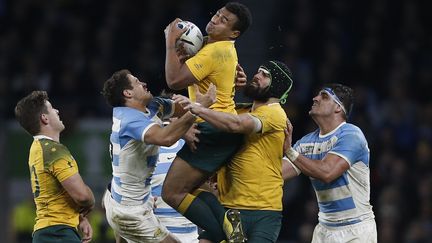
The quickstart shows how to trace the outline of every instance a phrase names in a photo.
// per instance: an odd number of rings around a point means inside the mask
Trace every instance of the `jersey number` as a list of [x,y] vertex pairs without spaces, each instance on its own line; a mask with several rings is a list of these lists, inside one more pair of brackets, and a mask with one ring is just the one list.
[[34,197],[37,198],[39,196],[40,192],[40,188],[38,178],[36,172],[35,166],[33,164],[32,169],[32,173],[34,174],[35,180],[35,186]]

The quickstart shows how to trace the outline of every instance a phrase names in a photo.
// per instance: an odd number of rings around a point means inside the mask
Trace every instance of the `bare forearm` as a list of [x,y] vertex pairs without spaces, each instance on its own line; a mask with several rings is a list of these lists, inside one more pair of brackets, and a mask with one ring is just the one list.
[[240,132],[241,128],[241,120],[239,116],[237,115],[232,114],[223,112],[214,111],[210,109],[204,108],[200,108],[202,109],[197,110],[196,114],[216,128],[223,131],[235,133]]
[[306,175],[318,179],[322,178],[325,173],[324,166],[321,165],[321,161],[319,160],[312,160],[300,155],[293,163],[295,165]]
[[299,155],[296,160],[292,161],[294,165],[298,167],[301,171],[302,173],[306,175],[327,183],[331,181],[332,181],[331,170],[332,169],[328,166],[321,160],[312,160],[304,156],[300,155]]
[[164,138],[161,145],[166,146],[170,146],[180,139],[189,129],[193,124],[195,122],[196,118],[192,113],[188,112],[185,113],[185,114],[178,119],[174,121],[163,129],[162,132],[161,137]]
[[186,87],[179,87],[176,83],[176,78],[180,72],[181,66],[184,65],[180,61],[176,53],[175,46],[174,42],[173,44],[167,42],[166,50],[165,67],[165,69],[166,81],[170,89],[178,90]]
[[93,194],[91,190],[83,181],[79,173],[75,173],[75,174],[64,180],[61,183],[63,187],[76,204],[80,207],[93,207],[95,203],[95,199]]
[[86,187],[87,191],[88,195],[87,194],[87,199],[85,200],[76,201],[80,208],[79,213],[80,211],[80,215],[84,217],[85,216],[94,208],[95,203],[95,199],[93,194],[91,190],[87,185]]
[[296,169],[294,169],[294,165],[288,160],[284,158],[282,160],[282,176],[283,180],[289,180],[299,175],[300,174],[300,170],[298,173]]
[[84,208],[92,208],[95,204],[95,199],[93,194],[91,190],[87,185],[86,187],[86,193],[87,195],[82,200],[78,200],[77,203],[80,206]]
[[319,180],[325,183],[329,183],[333,181],[342,175],[346,171],[350,168],[350,164],[344,157],[337,154],[328,153],[320,160],[313,160],[306,157],[300,154],[295,150],[293,148],[289,147],[285,152],[286,157],[304,174]]

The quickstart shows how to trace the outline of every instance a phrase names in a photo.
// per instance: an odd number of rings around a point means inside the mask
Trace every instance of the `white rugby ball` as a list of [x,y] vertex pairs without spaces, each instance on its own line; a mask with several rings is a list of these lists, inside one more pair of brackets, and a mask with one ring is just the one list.
[[193,23],[189,21],[181,21],[177,23],[178,28],[182,29],[186,28],[187,29],[180,37],[176,44],[177,45],[181,44],[179,43],[184,43],[184,47],[187,54],[191,55],[195,55],[201,48],[203,44],[203,37],[202,33],[198,27]]

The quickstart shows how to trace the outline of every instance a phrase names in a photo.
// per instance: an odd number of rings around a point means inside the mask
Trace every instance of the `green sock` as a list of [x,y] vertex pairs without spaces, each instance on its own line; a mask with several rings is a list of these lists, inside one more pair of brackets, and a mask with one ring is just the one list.
[[223,227],[224,217],[226,211],[215,195],[209,192],[204,190],[199,189],[194,192],[194,196],[195,195],[207,204],[207,205],[212,211],[214,215],[218,221],[220,226]]
[[212,209],[202,200],[198,197],[191,194],[187,194],[186,196],[180,204],[177,210],[184,215],[188,219],[199,227],[205,230],[210,234],[213,241],[219,242],[225,239],[225,234],[221,225],[218,221],[213,213]]

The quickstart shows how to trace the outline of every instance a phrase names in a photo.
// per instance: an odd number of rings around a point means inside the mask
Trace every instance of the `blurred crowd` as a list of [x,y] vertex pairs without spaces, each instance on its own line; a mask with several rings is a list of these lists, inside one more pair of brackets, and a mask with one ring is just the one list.
[[[350,121],[362,128],[368,140],[371,153],[371,199],[377,220],[379,242],[432,242],[432,100],[428,94],[432,87],[432,30],[425,24],[430,22],[430,16],[422,1],[388,1],[384,0],[364,1],[303,1],[299,0],[280,3],[267,36],[274,47],[268,56],[278,56],[294,69],[296,85],[289,102],[288,113],[294,124],[294,135],[300,136],[312,129],[306,113],[310,106],[314,90],[321,82],[344,82],[355,89],[357,98]],[[291,238],[294,233],[301,242],[308,242],[312,228],[316,222],[317,208],[307,180],[298,183],[302,188],[289,186],[290,190],[298,190],[286,197],[285,211],[288,216],[284,219],[290,230],[282,233],[281,238]]]
[[[310,0],[268,1],[269,13],[260,13],[260,4],[253,1],[242,1],[251,8],[254,19],[252,30],[265,44],[261,57],[284,60],[293,71],[295,78],[294,86],[285,108],[294,126],[294,141],[315,128],[308,114],[314,94],[323,83],[337,82],[352,86],[356,92],[356,104],[349,120],[364,130],[371,153],[371,200],[377,220],[378,238],[381,243],[396,242],[417,243],[432,242],[432,100],[428,94],[432,89],[432,29],[426,24],[432,22],[426,2],[419,0],[375,0],[357,1],[335,0],[326,1]],[[212,13],[223,5],[226,1],[177,1],[107,0],[0,0],[0,98],[0,117],[8,119],[13,118],[13,107],[18,99],[34,89],[48,90],[52,100],[66,113],[61,116],[68,122],[84,117],[109,118],[111,110],[104,102],[100,94],[103,82],[115,71],[122,68],[129,69],[144,81],[149,81],[149,87],[154,95],[166,88],[164,77],[165,44],[163,30],[176,16],[191,20],[203,30]],[[285,184],[284,208],[284,223],[280,236],[281,242],[309,242],[313,228],[317,221],[317,205],[308,178],[301,176]],[[271,15],[264,24],[254,16]]]

